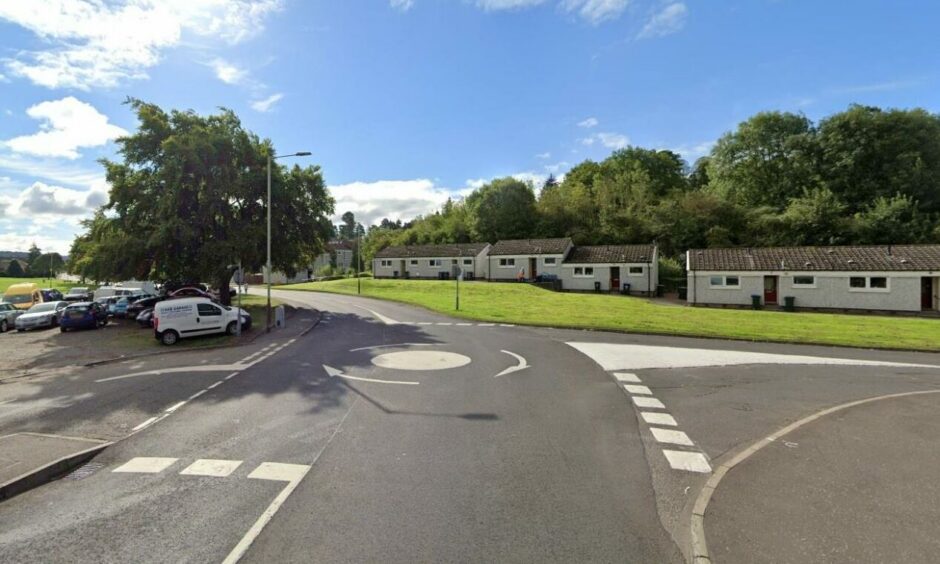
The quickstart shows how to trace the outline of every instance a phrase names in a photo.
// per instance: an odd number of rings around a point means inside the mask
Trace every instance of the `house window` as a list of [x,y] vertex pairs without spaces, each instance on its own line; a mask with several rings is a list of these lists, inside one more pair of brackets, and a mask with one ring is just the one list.
[[419,262],[417,259],[413,259],[411,260],[410,261],[410,265],[413,266],[418,266]]
[[473,259],[465,259],[467,258],[463,259],[463,265],[468,266],[472,266],[473,264]]
[[381,267],[392,267],[394,261],[390,260],[381,260],[380,263]]
[[515,265],[515,259],[513,258],[503,258],[499,259],[499,266],[502,267],[514,267]]
[[797,288],[815,288],[815,276],[793,276],[793,286]]
[[574,276],[579,277],[589,277],[593,278],[594,274],[594,267],[574,267]]
[[711,276],[709,280],[709,284],[711,288],[724,289],[740,289],[740,278],[737,276]]
[[630,266],[628,269],[628,273],[631,275],[642,275],[644,272],[644,267],[640,266]]
[[556,260],[558,260],[554,257],[545,257],[543,260],[544,265],[548,266],[549,265],[553,266],[556,265]]
[[883,276],[872,276],[870,277],[856,276],[849,278],[849,291],[856,291],[890,292],[888,278]]
[[428,262],[429,267],[438,267],[442,266],[442,260],[440,259],[430,259]]

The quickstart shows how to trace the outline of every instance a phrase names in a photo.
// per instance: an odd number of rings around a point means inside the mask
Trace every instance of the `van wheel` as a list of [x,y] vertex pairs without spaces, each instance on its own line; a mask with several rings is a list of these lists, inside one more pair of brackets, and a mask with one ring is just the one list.
[[226,329],[226,333],[231,336],[233,336],[237,334],[237,324],[235,321],[231,321],[228,325]]
[[179,339],[179,336],[177,332],[172,330],[166,330],[161,335],[161,342],[167,346],[171,346],[177,343]]
[[8,331],[8,321],[5,319],[1,320],[0,321],[0,333]]

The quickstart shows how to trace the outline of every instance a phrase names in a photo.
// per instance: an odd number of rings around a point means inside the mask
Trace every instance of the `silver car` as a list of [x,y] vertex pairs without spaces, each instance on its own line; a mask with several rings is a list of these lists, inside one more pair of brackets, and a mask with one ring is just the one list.
[[53,301],[40,303],[33,306],[24,313],[17,317],[14,323],[16,330],[20,332],[32,329],[46,327],[57,327],[62,310],[70,304],[64,301]]
[[14,327],[15,319],[24,313],[22,310],[18,309],[11,303],[0,303],[0,333],[5,332]]

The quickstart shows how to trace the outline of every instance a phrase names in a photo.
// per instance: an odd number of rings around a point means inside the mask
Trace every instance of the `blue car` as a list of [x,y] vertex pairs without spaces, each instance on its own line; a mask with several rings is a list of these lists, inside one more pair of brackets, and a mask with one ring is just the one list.
[[68,305],[63,311],[59,320],[60,331],[64,333],[70,329],[87,328],[91,328],[96,329],[107,324],[108,320],[108,314],[106,309],[97,302],[82,302]]
[[128,306],[135,302],[151,296],[141,294],[139,295],[134,295],[121,297],[109,307],[108,312],[111,315],[118,318],[125,318],[127,315]]

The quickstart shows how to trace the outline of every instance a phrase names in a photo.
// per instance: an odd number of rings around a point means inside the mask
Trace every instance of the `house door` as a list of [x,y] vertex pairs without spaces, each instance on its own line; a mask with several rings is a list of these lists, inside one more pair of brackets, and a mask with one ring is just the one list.
[[609,291],[616,291],[620,289],[620,267],[610,267],[610,284]]
[[775,305],[778,303],[777,290],[777,276],[764,276],[764,303],[770,305]]
[[537,276],[537,258],[534,257],[529,259],[529,264],[530,278],[534,280]]
[[923,310],[928,310],[933,309],[933,279],[929,277],[923,277],[921,283],[921,306]]

